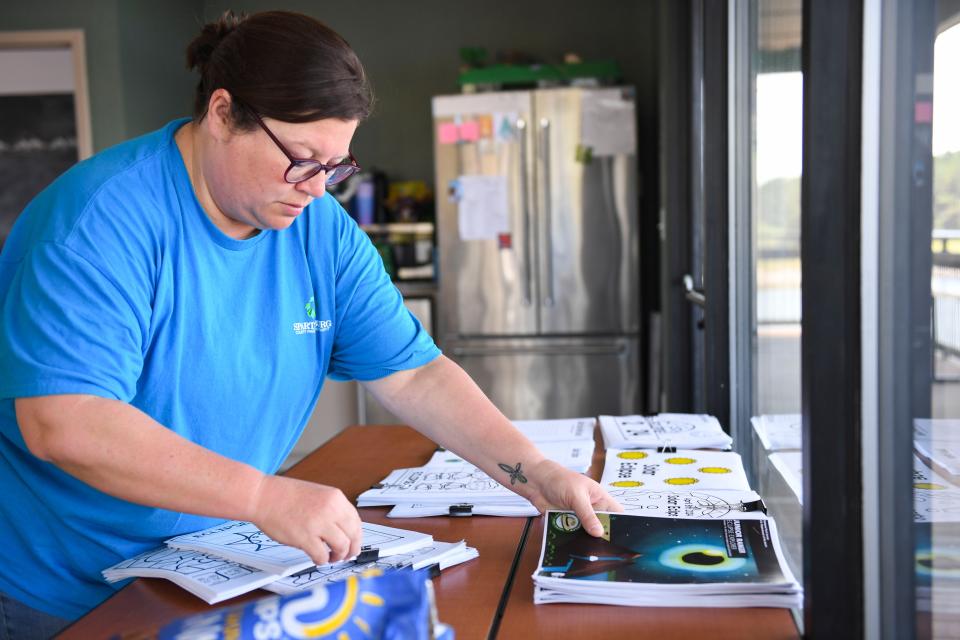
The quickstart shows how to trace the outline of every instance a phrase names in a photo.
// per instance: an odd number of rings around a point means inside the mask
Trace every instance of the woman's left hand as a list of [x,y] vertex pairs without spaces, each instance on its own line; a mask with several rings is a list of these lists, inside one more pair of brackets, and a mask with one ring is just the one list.
[[595,511],[623,512],[623,507],[602,488],[597,482],[582,474],[574,472],[551,460],[544,459],[528,471],[528,489],[532,494],[526,496],[542,513],[549,509],[562,509],[574,511],[579,518],[585,530],[593,536],[603,535],[603,527],[596,515]]

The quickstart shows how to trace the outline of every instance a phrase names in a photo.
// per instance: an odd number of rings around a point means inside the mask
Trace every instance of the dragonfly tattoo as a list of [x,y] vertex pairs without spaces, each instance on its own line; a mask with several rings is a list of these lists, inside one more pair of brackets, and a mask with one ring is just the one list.
[[515,467],[503,463],[499,463],[499,467],[504,471],[510,475],[511,486],[518,482],[525,483],[528,481],[521,471],[521,463],[518,462]]

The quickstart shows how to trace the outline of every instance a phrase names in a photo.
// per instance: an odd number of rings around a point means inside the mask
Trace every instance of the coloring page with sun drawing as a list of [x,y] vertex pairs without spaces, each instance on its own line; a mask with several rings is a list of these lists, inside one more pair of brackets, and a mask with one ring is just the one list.
[[930,468],[919,458],[914,456],[913,486],[914,500],[915,522],[960,522],[960,489],[945,478]]
[[743,491],[751,491],[739,454],[735,453],[697,450],[678,450],[674,453],[659,453],[655,451],[608,449],[601,483],[606,490],[623,489],[653,489],[690,490],[720,489]]
[[647,489],[615,488],[607,487],[608,493],[624,507],[624,512],[634,515],[658,517],[673,517],[699,519],[738,518],[743,519],[762,519],[766,518],[762,511],[745,512],[740,510],[740,504],[747,504],[760,500],[760,496],[752,491],[716,490],[699,490],[687,491]]

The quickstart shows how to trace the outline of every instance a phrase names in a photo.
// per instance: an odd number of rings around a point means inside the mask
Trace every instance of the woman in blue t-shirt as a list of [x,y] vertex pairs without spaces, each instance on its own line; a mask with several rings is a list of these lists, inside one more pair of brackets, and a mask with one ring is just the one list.
[[362,525],[356,509],[337,488],[273,475],[303,430],[325,378],[357,379],[387,407],[437,443],[459,453],[542,509],[548,505],[576,510],[592,535],[603,531],[593,509],[620,510],[597,483],[548,460],[512,426],[456,364],[444,357],[402,303],[371,243],[324,190],[359,170],[349,146],[358,124],[371,112],[372,94],[360,61],[342,38],[313,18],[288,12],[268,12],[241,19],[230,13],[204,28],[187,50],[188,65],[200,74],[193,117],[105,151],[74,167],[36,198],[18,220],[0,258],[0,479],[5,492],[0,511],[8,539],[7,558],[0,566],[1,637],[45,637],[113,593],[98,572],[171,537],[229,519],[252,521],[275,540],[302,548],[319,564],[358,554]]

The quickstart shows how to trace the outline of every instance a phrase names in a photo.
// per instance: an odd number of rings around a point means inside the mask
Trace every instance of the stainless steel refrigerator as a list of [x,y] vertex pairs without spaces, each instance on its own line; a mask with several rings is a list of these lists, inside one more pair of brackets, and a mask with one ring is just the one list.
[[634,100],[631,88],[576,88],[572,87],[434,97],[432,102],[434,122],[439,278],[436,337],[447,355],[459,363],[508,417],[515,419],[549,418],[632,413],[640,410],[638,185]]

